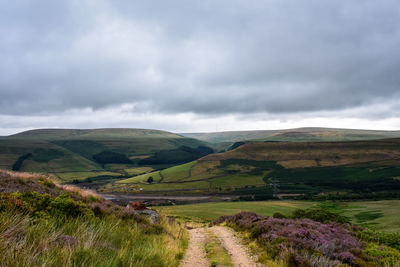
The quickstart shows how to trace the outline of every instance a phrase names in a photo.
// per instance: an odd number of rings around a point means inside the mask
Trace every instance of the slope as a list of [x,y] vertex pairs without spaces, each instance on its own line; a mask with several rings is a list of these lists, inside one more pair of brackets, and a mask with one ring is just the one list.
[[[256,196],[260,198],[272,198],[272,196],[288,196],[346,198],[398,197],[400,188],[400,139],[383,139],[385,140],[340,142],[255,142],[247,143],[233,150],[223,153],[211,154],[191,163],[164,170],[158,173],[161,179],[152,184],[148,184],[146,180],[135,178],[120,181],[118,185],[126,190],[145,192],[164,192],[186,194],[231,194]],[[109,189],[117,190],[118,186],[109,184]]]

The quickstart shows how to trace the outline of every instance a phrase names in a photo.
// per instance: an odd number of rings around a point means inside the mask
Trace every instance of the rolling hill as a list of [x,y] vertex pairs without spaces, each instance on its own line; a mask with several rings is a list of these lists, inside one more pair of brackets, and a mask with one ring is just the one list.
[[306,128],[279,130],[232,131],[222,132],[196,133],[182,133],[181,135],[188,137],[197,139],[212,143],[231,143],[241,141],[257,140],[258,141],[289,141],[293,142],[306,141],[345,141],[368,140],[391,138],[396,138],[400,137],[400,131],[381,131],[367,130],[345,129],[323,128],[310,127]]
[[[106,190],[116,190],[120,188],[134,192],[138,190],[142,193],[151,192],[178,194],[228,194],[249,195],[268,198],[274,195],[287,196],[292,195],[346,198],[372,197],[399,195],[400,183],[400,139],[386,139],[370,141],[327,142],[250,142],[228,152],[211,154],[192,162],[142,176],[141,175],[109,185]],[[156,178],[153,183],[149,184],[146,178],[151,177]]]
[[0,168],[32,172],[52,173],[60,180],[64,182],[102,176],[118,177],[126,174],[127,170],[132,171],[140,165],[145,165],[155,169],[172,165],[171,163],[163,162],[163,158],[159,159],[156,164],[140,164],[140,160],[154,156],[161,151],[168,156],[168,151],[189,148],[195,149],[205,145],[204,142],[163,131],[139,129],[100,129],[86,130],[64,129],[42,129],[23,132],[0,139]]

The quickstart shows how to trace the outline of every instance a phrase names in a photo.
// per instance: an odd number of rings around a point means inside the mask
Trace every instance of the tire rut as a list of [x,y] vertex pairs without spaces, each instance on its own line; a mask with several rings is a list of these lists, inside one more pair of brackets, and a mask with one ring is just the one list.
[[179,266],[180,267],[209,267],[210,264],[207,258],[205,249],[206,241],[205,233],[206,229],[204,228],[193,229],[189,230],[189,245],[185,255]]
[[210,229],[218,238],[223,247],[225,248],[230,256],[234,266],[237,267],[259,267],[264,265],[255,262],[248,254],[248,249],[243,246],[238,238],[234,235],[233,230],[225,227],[215,226],[210,228]]

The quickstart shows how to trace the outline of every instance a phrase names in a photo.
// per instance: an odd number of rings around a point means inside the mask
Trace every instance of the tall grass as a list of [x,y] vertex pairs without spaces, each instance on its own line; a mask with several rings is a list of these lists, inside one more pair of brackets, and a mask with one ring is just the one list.
[[171,221],[167,222],[163,216],[160,224],[151,224],[144,218],[111,202],[106,200],[92,192],[73,187],[55,184],[45,176],[38,176],[25,173],[5,172],[0,170],[0,266],[177,266],[187,245],[187,234],[181,225]]
[[0,212],[0,266],[7,266],[177,266],[187,243],[187,237],[183,229],[175,223],[169,224],[163,220],[161,225],[140,224],[130,220],[124,220],[111,216],[89,219],[81,217],[65,221],[36,219],[28,215],[13,211],[13,212]]

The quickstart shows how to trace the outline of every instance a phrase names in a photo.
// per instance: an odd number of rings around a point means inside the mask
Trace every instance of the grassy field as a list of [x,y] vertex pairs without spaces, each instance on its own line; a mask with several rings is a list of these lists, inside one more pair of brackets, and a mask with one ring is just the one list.
[[152,177],[154,182],[156,182],[160,181],[161,178],[159,170],[155,172],[152,172],[140,175],[130,178],[118,181],[117,183],[119,184],[123,184],[140,183],[147,184],[150,177]]
[[[199,222],[209,222],[223,215],[235,214],[241,211],[250,211],[267,216],[271,216],[276,212],[288,215],[295,209],[302,209],[306,208],[326,206],[326,202],[292,201],[262,201],[258,202],[217,202],[159,207],[157,208],[162,214],[173,216],[187,220],[191,220]],[[400,200],[385,200],[381,201],[345,202],[336,202],[340,204],[333,205],[335,211],[349,217],[353,223],[380,231],[389,232],[400,232]]]
[[190,169],[195,165],[197,161],[193,161],[188,163],[172,167],[165,170],[161,171],[163,178],[164,176],[164,181],[180,181],[190,176]]
[[355,202],[345,203],[346,205],[343,210],[343,214],[350,217],[354,223],[376,229],[380,231],[393,232],[400,232],[400,200],[385,200],[381,201],[371,201]]
[[223,215],[228,215],[237,213],[241,211],[252,211],[262,215],[267,215],[271,216],[274,212],[279,212],[286,215],[290,214],[294,210],[300,208],[308,208],[316,205],[317,203],[312,202],[290,201],[255,201],[253,202],[217,202],[194,204],[159,207],[157,208],[162,214],[179,217],[185,219],[203,222],[209,222]]

